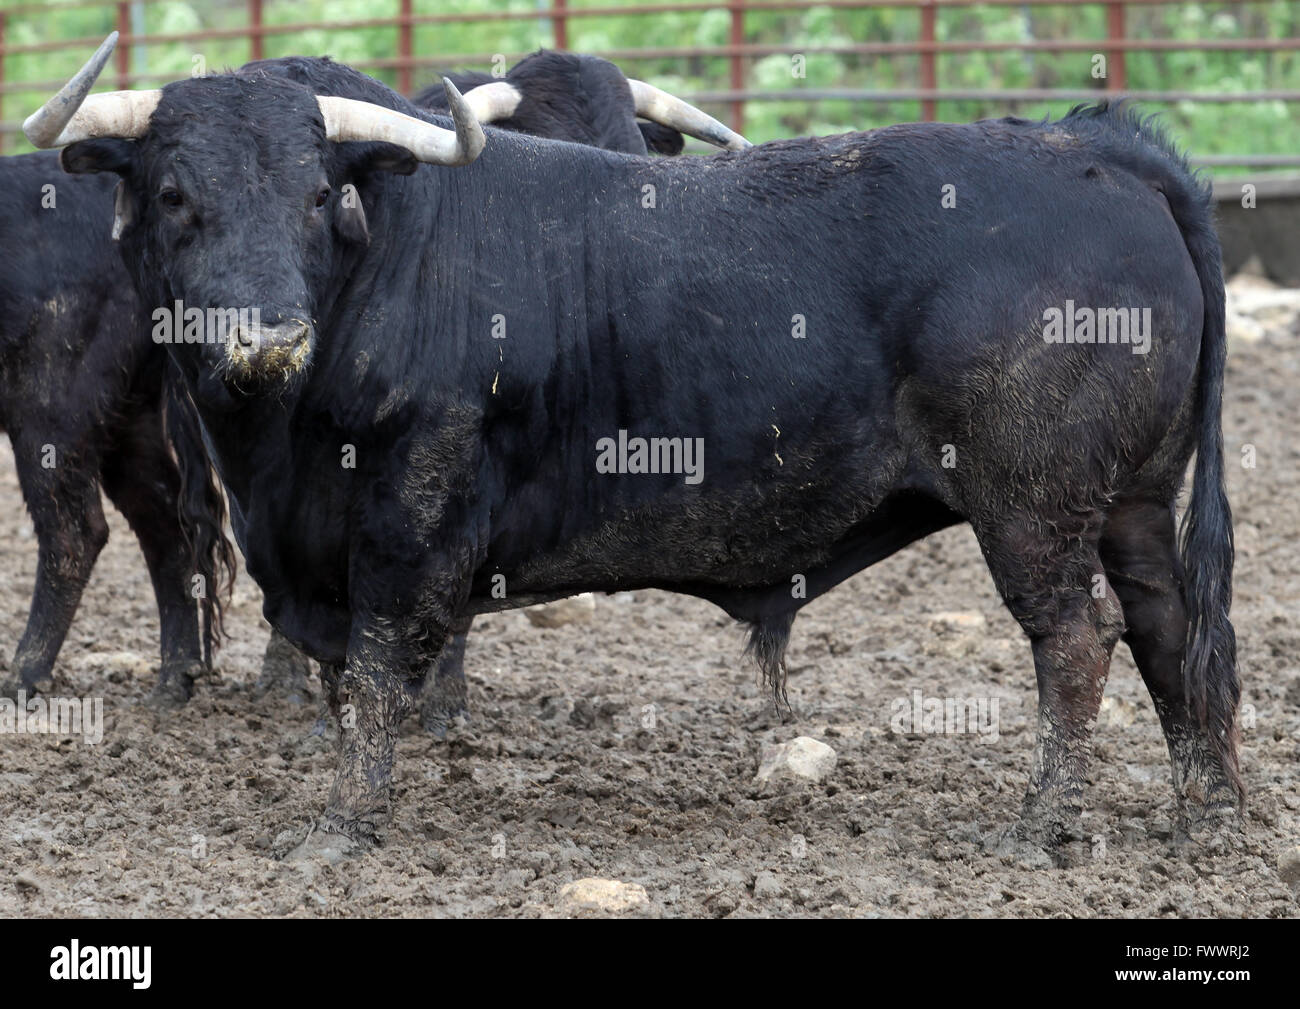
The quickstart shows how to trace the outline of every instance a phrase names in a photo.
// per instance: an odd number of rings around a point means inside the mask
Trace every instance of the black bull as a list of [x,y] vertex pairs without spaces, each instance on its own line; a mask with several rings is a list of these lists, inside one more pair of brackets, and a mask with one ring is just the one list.
[[[676,155],[682,152],[684,144],[681,132],[654,122],[638,121],[633,114],[628,82],[617,66],[603,59],[587,55],[543,50],[523,58],[502,77],[483,72],[467,71],[447,74],[460,91],[504,81],[516,87],[522,96],[518,107],[509,117],[493,122],[497,127],[550,139],[565,140],[627,153]],[[417,106],[443,112],[449,108],[440,82],[421,91],[411,99]]]
[[[0,425],[11,437],[19,480],[38,538],[39,560],[31,612],[2,692],[49,690],[53,666],[108,530],[98,501],[101,486],[131,523],[148,565],[160,612],[162,661],[154,701],[181,704],[190,696],[194,678],[207,667],[221,627],[222,587],[233,575],[234,557],[222,533],[224,515],[219,494],[210,481],[184,397],[165,405],[162,396],[165,359],[154,352],[131,285],[109,234],[113,184],[108,179],[65,177],[52,152],[0,159],[0,233],[11,253],[0,281]],[[553,137],[645,151],[642,133],[680,152],[681,134],[655,123],[637,123],[626,79],[613,63],[578,54],[540,52],[518,63],[505,77],[521,94],[520,108],[499,126]],[[464,707],[463,654],[466,636],[460,632],[444,652],[426,695],[425,722],[438,732]],[[296,691],[305,672],[301,657],[274,634],[267,650],[262,683]],[[295,75],[301,61],[290,58],[250,63],[239,71]],[[451,75],[464,90],[498,80],[490,75],[468,73]],[[416,96],[416,104],[446,107],[441,89]],[[170,448],[162,426],[164,413],[172,429]],[[325,61],[303,61],[310,72]]]
[[[1127,639],[1163,722],[1185,826],[1238,807],[1235,646],[1230,620],[1231,522],[1223,487],[1219,414],[1225,350],[1222,283],[1207,193],[1163,139],[1126,110],[1099,105],[1046,124],[1014,120],[902,126],[826,139],[780,142],[704,160],[653,161],[497,132],[468,167],[419,167],[390,145],[328,141],[312,91],[286,80],[217,77],[170,84],[135,139],[88,139],[63,152],[68,170],[118,172],[128,212],[121,250],[147,305],[256,305],[278,328],[269,348],[172,346],[232,503],[234,527],[273,624],[320,661],[336,706],[351,705],[323,828],[359,839],[387,819],[395,731],[459,616],[584,591],[658,587],[705,597],[755,627],[774,687],[791,617],[804,603],[910,542],[960,520],[971,523],[999,591],[1031,642],[1039,690],[1038,748],[1018,832],[1049,845],[1070,831],[1079,811],[1090,740],[1114,643]],[[703,476],[596,471],[601,443],[622,433],[703,440]],[[1144,354],[1131,343],[1051,342],[1045,321],[1075,306],[1150,309]],[[383,86],[338,67],[335,92],[417,113]],[[1181,560],[1175,540],[1174,499],[1193,449],[1198,456]],[[349,183],[361,192],[365,228],[337,195]]]

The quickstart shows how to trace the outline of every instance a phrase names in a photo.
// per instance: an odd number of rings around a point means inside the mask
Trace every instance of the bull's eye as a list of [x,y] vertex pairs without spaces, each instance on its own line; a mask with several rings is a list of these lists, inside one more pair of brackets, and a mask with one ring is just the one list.
[[183,198],[180,192],[174,188],[168,187],[161,190],[159,194],[159,201],[166,207],[170,209],[176,209],[182,206],[184,202]]
[[324,207],[331,193],[331,189],[327,184],[319,190],[316,196],[315,203],[315,207],[319,209]]

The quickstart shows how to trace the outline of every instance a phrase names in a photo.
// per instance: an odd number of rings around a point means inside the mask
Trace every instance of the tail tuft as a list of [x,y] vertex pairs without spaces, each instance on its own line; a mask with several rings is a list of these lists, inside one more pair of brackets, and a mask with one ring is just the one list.
[[784,658],[795,614],[793,611],[785,614],[758,618],[750,623],[750,636],[745,651],[756,661],[765,684],[771,689],[774,702],[783,719],[787,718],[790,710],[786,690],[787,671]]

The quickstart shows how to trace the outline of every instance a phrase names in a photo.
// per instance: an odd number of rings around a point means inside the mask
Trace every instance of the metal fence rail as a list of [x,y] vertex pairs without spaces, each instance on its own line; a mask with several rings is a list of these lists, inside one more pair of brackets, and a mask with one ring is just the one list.
[[[1109,62],[1103,92],[1154,102],[1232,103],[1283,102],[1295,107],[1295,119],[1300,119],[1300,91],[1277,88],[1219,93],[1184,89],[1129,91],[1126,54],[1137,52],[1300,52],[1300,37],[1169,39],[1129,37],[1128,12],[1133,8],[1185,4],[1185,0],[883,0],[688,0],[678,3],[572,6],[569,0],[550,0],[550,6],[498,11],[432,13],[436,0],[375,0],[392,13],[369,18],[330,22],[268,23],[264,0],[246,0],[243,25],[176,33],[134,31],[132,9],[145,12],[174,0],[73,0],[67,3],[21,4],[0,11],[0,153],[13,150],[22,115],[31,110],[14,107],[13,93],[54,91],[62,79],[14,81],[5,77],[8,59],[23,54],[88,53],[102,40],[102,34],[9,45],[8,26],[24,19],[48,18],[52,11],[104,10],[104,22],[121,33],[112,75],[106,74],[103,83],[119,89],[165,82],[176,74],[132,73],[132,53],[142,48],[217,40],[247,40],[247,58],[263,58],[266,39],[320,30],[392,29],[394,56],[353,62],[359,69],[395,72],[397,89],[410,94],[417,71],[488,62],[500,54],[514,60],[525,53],[414,53],[414,29],[419,26],[534,21],[550,23],[553,48],[568,48],[570,23],[576,19],[726,11],[729,15],[729,41],[723,45],[607,49],[595,53],[613,60],[722,58],[728,62],[728,86],[684,96],[697,103],[725,105],[733,128],[742,133],[747,102],[848,100],[866,102],[918,101],[923,119],[934,120],[940,101],[1081,101],[1099,96],[1095,88],[966,88],[941,85],[944,54],[1025,52],[1076,52],[1104,54]],[[798,46],[747,42],[746,14],[799,12],[814,9],[909,8],[917,17],[915,41]],[[756,89],[749,84],[748,63],[763,56],[789,53],[916,57],[915,86],[890,90],[821,88]],[[941,8],[1012,7],[1084,7],[1106,11],[1105,38],[1010,41],[950,41],[937,38],[936,15]],[[1261,154],[1245,151],[1197,159],[1203,164],[1273,166],[1300,165],[1299,150],[1292,154]]]

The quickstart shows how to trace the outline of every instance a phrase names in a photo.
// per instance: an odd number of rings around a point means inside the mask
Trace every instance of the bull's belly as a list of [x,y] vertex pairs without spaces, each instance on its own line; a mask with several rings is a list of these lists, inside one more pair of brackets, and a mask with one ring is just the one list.
[[712,508],[696,508],[663,513],[639,512],[602,524],[587,534],[532,555],[514,569],[483,567],[475,577],[472,609],[480,611],[518,606],[579,591],[611,591],[658,588],[715,598],[805,591],[808,599],[926,534],[961,519],[938,500],[901,486],[873,499],[829,499],[818,505],[807,502],[786,508],[737,508],[734,502]]

